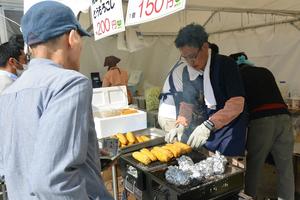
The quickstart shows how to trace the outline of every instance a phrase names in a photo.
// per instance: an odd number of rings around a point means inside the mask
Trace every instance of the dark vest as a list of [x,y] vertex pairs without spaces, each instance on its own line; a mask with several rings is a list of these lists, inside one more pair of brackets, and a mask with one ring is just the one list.
[[[245,150],[246,136],[247,124],[248,122],[246,113],[242,112],[238,117],[221,129],[216,131],[212,132],[205,145],[204,145],[208,150],[213,151],[218,151],[226,156],[243,156]],[[223,81],[220,77],[220,73],[224,73],[224,69],[222,72],[222,66],[224,57],[222,57],[218,54],[212,54],[211,64],[210,69],[210,77],[212,86],[217,103],[216,110],[207,109],[208,116],[210,116],[216,112],[224,107],[226,101],[230,98],[226,92],[225,85]],[[190,94],[194,95],[191,91]],[[194,92],[195,94],[198,92]],[[182,87],[185,88],[185,86]]]
[[189,136],[198,125],[205,121],[208,117],[207,112],[207,108],[204,101],[203,79],[203,75],[199,75],[195,80],[190,80],[189,74],[188,72],[187,65],[183,70],[182,78],[183,84],[183,98],[186,103],[192,104],[194,105],[191,122],[190,123],[188,128],[186,129],[182,138],[182,142],[187,142]]

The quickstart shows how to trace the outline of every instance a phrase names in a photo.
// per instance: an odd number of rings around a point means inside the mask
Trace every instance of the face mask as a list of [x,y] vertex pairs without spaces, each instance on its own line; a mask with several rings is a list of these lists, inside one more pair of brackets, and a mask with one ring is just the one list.
[[23,70],[27,70],[28,69],[28,65],[26,64],[22,64]]
[[22,64],[16,60],[15,60],[20,66],[21,64],[23,69],[22,70],[17,68],[15,65],[14,68],[16,69],[17,75],[19,78],[25,70],[27,70],[28,67],[27,64]]
[[24,69],[22,70],[18,69],[15,67],[17,74],[18,77],[20,77],[25,70]]

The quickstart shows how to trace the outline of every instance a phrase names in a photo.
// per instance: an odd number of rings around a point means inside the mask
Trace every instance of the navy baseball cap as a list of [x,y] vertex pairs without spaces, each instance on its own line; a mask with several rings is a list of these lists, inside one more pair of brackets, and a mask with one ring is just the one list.
[[47,42],[50,39],[54,38],[72,30],[77,30],[81,36],[90,36],[90,34],[81,27],[74,14],[72,10],[67,6],[61,3],[54,1],[42,1],[32,6],[24,15],[21,20],[21,29],[23,34],[24,40],[26,44],[30,45]]

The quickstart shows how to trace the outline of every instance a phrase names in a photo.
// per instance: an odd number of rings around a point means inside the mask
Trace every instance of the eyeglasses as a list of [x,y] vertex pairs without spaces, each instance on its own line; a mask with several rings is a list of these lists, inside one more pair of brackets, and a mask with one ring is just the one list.
[[201,51],[201,48],[198,48],[198,51],[195,53],[185,56],[180,56],[180,60],[183,58],[186,62],[192,65],[193,64],[194,64],[198,56],[200,51]]
[[28,63],[31,59],[31,53],[26,53],[25,55],[26,59],[26,63]]

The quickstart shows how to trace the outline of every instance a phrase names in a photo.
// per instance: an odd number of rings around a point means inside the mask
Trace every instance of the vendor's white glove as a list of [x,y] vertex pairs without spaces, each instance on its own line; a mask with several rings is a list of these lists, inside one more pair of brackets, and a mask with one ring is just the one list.
[[187,143],[189,145],[193,148],[198,148],[206,143],[207,139],[208,139],[213,128],[213,125],[212,127],[206,124],[208,123],[207,121],[206,121],[201,124],[202,125],[197,126],[195,130],[193,131],[188,140]]
[[176,141],[180,141],[183,134],[184,130],[185,127],[183,125],[179,125],[179,126],[170,130],[165,136],[165,140],[167,143],[171,143]]

